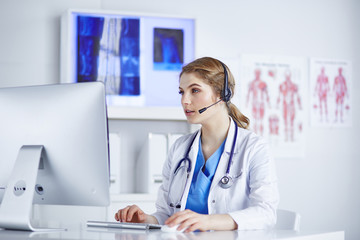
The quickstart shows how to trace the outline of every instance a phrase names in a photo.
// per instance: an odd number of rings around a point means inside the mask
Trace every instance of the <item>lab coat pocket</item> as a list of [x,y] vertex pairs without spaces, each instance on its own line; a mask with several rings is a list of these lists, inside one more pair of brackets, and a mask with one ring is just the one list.
[[226,206],[227,212],[231,212],[240,210],[245,208],[245,207],[247,203],[247,196],[246,191],[247,193],[245,177],[242,174],[232,175],[233,183],[233,185],[229,188],[224,191],[226,203]]

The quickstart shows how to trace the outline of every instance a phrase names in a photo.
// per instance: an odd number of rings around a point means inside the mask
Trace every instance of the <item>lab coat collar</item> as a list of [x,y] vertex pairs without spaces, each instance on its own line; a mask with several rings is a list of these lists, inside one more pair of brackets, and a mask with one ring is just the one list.
[[[229,116],[230,120],[230,125],[227,136],[225,144],[224,152],[227,152],[225,153],[230,154],[232,146],[235,136],[235,126],[236,128],[235,121],[230,117]],[[237,145],[235,145],[234,153],[236,153],[238,150]],[[239,132],[238,130],[238,134],[239,136]]]

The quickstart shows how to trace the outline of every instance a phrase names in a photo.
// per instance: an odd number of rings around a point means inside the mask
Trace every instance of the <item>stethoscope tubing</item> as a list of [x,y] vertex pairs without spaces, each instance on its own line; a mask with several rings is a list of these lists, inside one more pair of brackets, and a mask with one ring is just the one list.
[[[190,173],[191,169],[191,165],[192,161],[190,160],[189,155],[191,148],[195,140],[198,133],[199,132],[197,132],[192,139],[189,145],[184,158],[181,159],[178,164],[174,171],[174,175],[175,174],[181,165],[183,161],[187,161],[188,162],[188,166],[187,173]],[[229,175],[232,162],[233,155],[236,143],[237,136],[238,132],[238,126],[236,122],[234,120],[235,128],[235,133],[231,149],[228,163],[227,167],[226,174]]]
[[234,139],[232,143],[232,146],[230,154],[228,163],[226,173],[228,176],[230,172],[231,163],[232,165],[232,160],[233,156],[236,143],[237,136],[238,132],[238,126],[236,122],[234,120],[235,126],[235,132]]
[[[221,178],[220,182],[219,182],[221,187],[225,189],[231,187],[233,182],[232,178],[230,176],[230,169],[232,164],[232,160],[236,143],[238,131],[238,126],[236,122],[234,121],[235,127],[235,131],[234,138],[233,140],[229,158],[227,168],[225,175]],[[192,162],[190,158],[189,159],[189,154],[192,146],[197,136],[198,132],[195,133],[189,145],[184,158],[181,159],[177,165],[174,171],[174,179],[177,174],[180,167],[183,162],[187,162],[188,166],[186,171],[187,173],[187,177],[186,182],[188,178],[191,171],[192,166]],[[181,197],[177,203],[176,204],[172,203],[168,204],[172,207],[180,208],[180,203],[181,199],[183,196],[185,190],[184,188]],[[185,186],[186,188],[186,183]]]
[[180,160],[177,166],[174,171],[174,174],[176,174],[180,167],[183,161],[187,161],[188,163],[187,173],[189,174],[191,171],[192,163],[189,157],[189,154],[192,146],[195,140],[198,133],[199,132],[197,132],[192,139],[192,140],[189,145],[185,156],[184,158]]

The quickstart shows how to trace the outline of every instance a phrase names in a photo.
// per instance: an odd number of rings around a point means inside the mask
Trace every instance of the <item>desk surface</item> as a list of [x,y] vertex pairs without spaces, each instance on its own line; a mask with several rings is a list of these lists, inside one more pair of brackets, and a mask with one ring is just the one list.
[[165,233],[158,230],[147,231],[137,230],[121,230],[113,229],[91,228],[82,230],[73,230],[54,232],[34,232],[18,231],[0,230],[0,239],[12,240],[35,239],[42,240],[47,239],[51,240],[56,239],[66,239],[70,240],[80,239],[93,240],[97,239],[106,240],[155,240],[159,239],[166,240],[220,240],[261,240],[276,239],[287,240],[291,239],[298,240],[345,240],[344,231],[334,232],[312,232],[312,233],[288,231],[284,230],[256,231],[225,231],[207,232],[189,233],[185,234],[181,233]]

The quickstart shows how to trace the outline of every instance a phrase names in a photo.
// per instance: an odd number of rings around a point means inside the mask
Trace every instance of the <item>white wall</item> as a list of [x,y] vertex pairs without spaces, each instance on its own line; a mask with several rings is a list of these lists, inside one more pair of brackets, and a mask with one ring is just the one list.
[[181,1],[157,0],[148,1],[144,0],[121,1],[117,0],[63,0],[59,1],[39,0],[0,0],[0,87],[33,84],[54,83],[59,81],[60,14],[68,8],[107,9],[125,11],[190,16],[197,18],[196,33],[196,56],[207,55],[227,59],[236,58],[245,53],[251,53],[306,57],[338,58],[353,61],[353,88],[351,92],[353,99],[353,128],[308,128],[305,157],[300,159],[277,159],[277,165],[280,182],[281,200],[280,207],[296,210],[302,214],[302,230],[345,230],[347,239],[360,239],[360,181],[359,124],[359,95],[355,95],[360,89],[359,83],[360,71],[359,65],[360,59],[360,0],[227,0],[223,1],[207,0],[185,0]]

